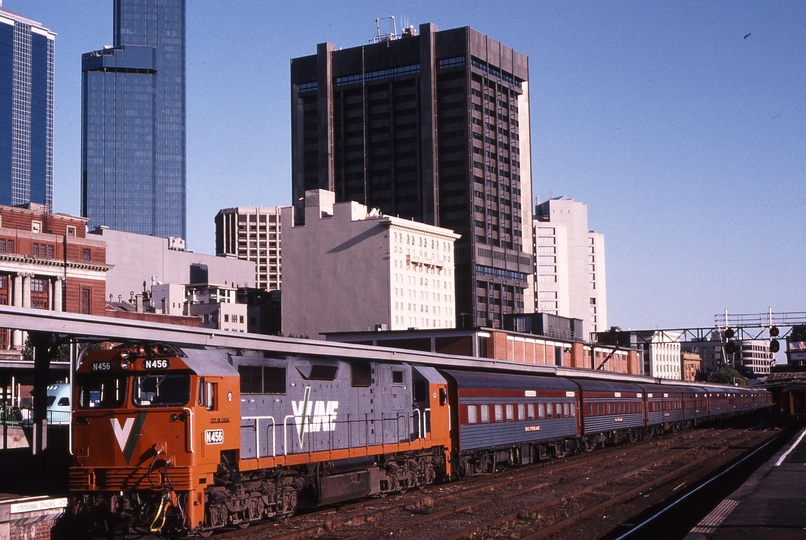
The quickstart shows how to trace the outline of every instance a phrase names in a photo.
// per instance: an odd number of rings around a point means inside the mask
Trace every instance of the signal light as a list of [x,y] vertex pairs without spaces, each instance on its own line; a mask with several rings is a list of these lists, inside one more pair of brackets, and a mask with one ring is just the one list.
[[780,351],[780,344],[778,340],[773,338],[770,342],[770,350],[772,353],[776,353]]
[[725,350],[727,354],[732,354],[736,352],[736,343],[733,341],[728,341],[725,346]]
[[731,328],[726,328],[724,332],[724,334],[725,338],[730,339],[734,337],[735,333],[735,331]]
[[771,326],[769,330],[769,333],[771,337],[775,337],[779,336],[780,332],[779,328],[776,326]]

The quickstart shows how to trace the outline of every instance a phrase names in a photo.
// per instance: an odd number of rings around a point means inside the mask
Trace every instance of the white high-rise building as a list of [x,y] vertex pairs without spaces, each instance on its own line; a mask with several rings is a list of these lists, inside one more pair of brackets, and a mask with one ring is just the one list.
[[448,229],[383,215],[356,202],[335,203],[335,193],[323,190],[306,191],[305,224],[294,226],[293,207],[282,208],[282,220],[286,225],[284,230],[283,265],[284,270],[282,308],[283,332],[287,335],[305,335],[318,340],[323,332],[365,331],[369,329],[405,330],[411,328],[454,328],[456,324],[454,243],[459,236]]
[[561,197],[540,203],[536,200],[534,227],[534,244],[536,265],[535,294],[537,311],[585,321],[585,333],[608,330],[607,314],[604,235],[588,230],[587,207],[584,203]]

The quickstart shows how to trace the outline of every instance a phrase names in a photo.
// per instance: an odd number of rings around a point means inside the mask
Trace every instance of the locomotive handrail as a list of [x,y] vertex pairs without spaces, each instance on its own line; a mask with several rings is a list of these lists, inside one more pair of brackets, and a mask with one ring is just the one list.
[[187,407],[183,407],[183,411],[187,411],[188,415],[188,419],[186,440],[188,441],[189,445],[189,453],[194,453],[193,446],[193,414],[191,409]]
[[241,420],[254,420],[253,428],[255,431],[256,453],[256,458],[260,458],[259,449],[260,451],[259,438],[259,420],[271,420],[272,446],[272,457],[276,457],[276,423],[273,416],[244,416]]
[[422,438],[421,433],[421,422],[422,418],[420,410],[418,408],[414,408],[412,412],[417,413],[417,439],[421,439]]
[[422,421],[423,425],[422,427],[423,433],[423,438],[425,438],[428,434],[426,422],[427,422],[427,418],[430,417],[431,409],[432,408],[425,408],[423,411]]
[[283,451],[286,456],[288,455],[287,432],[287,420],[290,418],[294,418],[297,416],[292,414],[293,415],[285,415],[283,422],[283,440],[284,446]]

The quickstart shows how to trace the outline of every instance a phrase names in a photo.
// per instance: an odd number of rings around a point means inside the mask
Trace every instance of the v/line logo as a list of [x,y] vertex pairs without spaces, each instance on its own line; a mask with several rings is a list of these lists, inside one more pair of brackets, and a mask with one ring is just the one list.
[[133,453],[141,430],[144,424],[147,414],[146,412],[141,411],[134,417],[126,418],[121,424],[121,419],[117,417],[109,418],[115,439],[128,465]]
[[304,434],[323,431],[326,432],[335,431],[336,426],[337,410],[339,405],[339,401],[310,401],[310,393],[311,389],[309,385],[305,389],[303,401],[293,401],[292,405],[294,413],[294,419],[297,427],[298,437],[300,447],[304,447]]

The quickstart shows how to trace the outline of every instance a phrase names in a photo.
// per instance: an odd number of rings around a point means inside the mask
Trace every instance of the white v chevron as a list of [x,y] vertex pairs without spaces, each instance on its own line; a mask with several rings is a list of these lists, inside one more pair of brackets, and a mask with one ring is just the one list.
[[122,426],[121,426],[118,418],[111,418],[110,421],[111,422],[114,434],[121,450],[123,452],[131,432],[134,422],[134,418],[127,418]]

